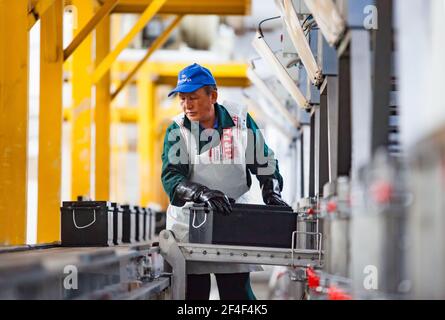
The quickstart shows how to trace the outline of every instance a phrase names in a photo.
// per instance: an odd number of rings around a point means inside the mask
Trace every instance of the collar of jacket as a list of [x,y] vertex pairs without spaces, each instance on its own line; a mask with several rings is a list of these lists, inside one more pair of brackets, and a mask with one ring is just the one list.
[[[235,125],[228,111],[221,105],[217,103],[214,104],[217,119],[218,121],[218,128],[222,128],[224,129],[232,127],[236,126]],[[184,126],[189,130],[191,130],[191,123],[187,116],[184,116]]]

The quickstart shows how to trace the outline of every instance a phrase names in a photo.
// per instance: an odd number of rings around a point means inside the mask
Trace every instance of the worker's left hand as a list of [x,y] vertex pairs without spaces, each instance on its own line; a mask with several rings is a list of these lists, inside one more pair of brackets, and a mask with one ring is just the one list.
[[264,203],[267,205],[288,206],[288,205],[281,197],[281,193],[278,180],[271,178],[266,180],[263,184],[262,189],[262,195]]
[[286,206],[289,206],[280,196],[275,194],[272,194],[265,197],[263,197],[263,200],[266,205]]

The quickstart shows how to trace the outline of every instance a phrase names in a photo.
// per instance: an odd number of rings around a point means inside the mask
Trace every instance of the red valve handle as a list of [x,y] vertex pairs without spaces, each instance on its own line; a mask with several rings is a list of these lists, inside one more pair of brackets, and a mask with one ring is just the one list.
[[308,267],[306,270],[307,279],[309,288],[312,289],[319,287],[320,283],[320,278],[316,273],[312,267]]
[[327,211],[328,213],[332,213],[336,211],[337,211],[337,203],[334,201],[329,201],[327,204]]
[[327,291],[328,296],[328,300],[352,300],[352,296],[344,292],[345,291],[341,289],[334,286],[330,286]]
[[389,203],[392,197],[393,193],[393,188],[392,184],[386,181],[379,181],[374,183],[371,187],[371,193],[373,198],[376,203],[381,204]]

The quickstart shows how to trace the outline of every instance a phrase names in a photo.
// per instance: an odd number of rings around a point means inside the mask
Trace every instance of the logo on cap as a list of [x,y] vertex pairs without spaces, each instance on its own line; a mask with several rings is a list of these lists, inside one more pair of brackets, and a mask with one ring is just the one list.
[[178,79],[178,83],[177,83],[178,85],[183,83],[186,82],[192,82],[192,79],[190,78],[186,78],[188,77],[184,74],[182,74],[181,79]]

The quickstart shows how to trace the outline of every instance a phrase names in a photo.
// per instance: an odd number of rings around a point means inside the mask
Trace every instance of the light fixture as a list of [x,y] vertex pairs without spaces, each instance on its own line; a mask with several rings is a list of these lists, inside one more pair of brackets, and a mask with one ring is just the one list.
[[271,102],[275,109],[280,113],[291,123],[293,127],[298,128],[300,126],[298,118],[290,113],[286,107],[281,103],[279,99],[271,90],[264,81],[264,80],[260,78],[256,72],[249,67],[247,70],[247,76],[252,83],[252,84],[256,86],[260,93],[270,102]]
[[296,136],[297,131],[292,132],[287,126],[283,126],[283,124],[277,119],[268,115],[264,107],[261,102],[254,101],[250,96],[244,95],[244,102],[247,106],[249,110],[254,110],[255,112],[263,121],[264,122],[272,125],[286,137],[290,139],[291,139]]
[[321,84],[323,80],[322,72],[318,65],[314,56],[312,53],[310,46],[302,28],[300,21],[294,8],[291,0],[277,0],[276,3],[280,10],[284,19],[285,25],[292,42],[313,84],[317,86]]
[[317,24],[328,43],[332,46],[337,45],[345,31],[346,25],[338,10],[335,3],[331,0],[305,0],[305,4],[311,12]]
[[295,82],[288,73],[283,65],[279,61],[262,36],[257,32],[253,41],[252,42],[253,46],[261,57],[273,68],[278,79],[285,88],[296,102],[301,108],[307,109],[311,107],[310,103],[303,94]]

